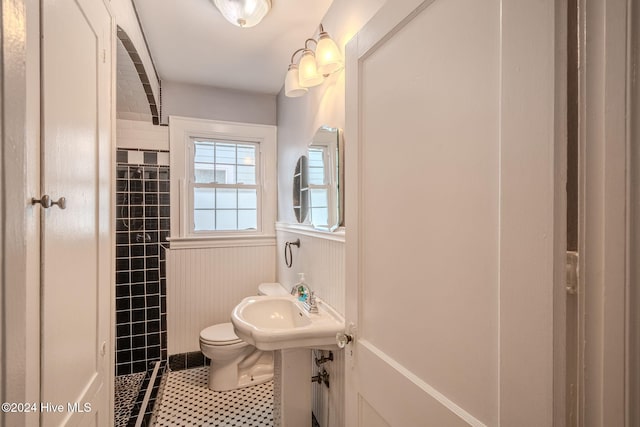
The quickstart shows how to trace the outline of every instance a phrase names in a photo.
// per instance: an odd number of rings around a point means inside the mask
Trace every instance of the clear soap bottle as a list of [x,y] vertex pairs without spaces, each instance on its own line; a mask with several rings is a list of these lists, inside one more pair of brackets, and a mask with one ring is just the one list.
[[308,298],[308,286],[305,281],[304,273],[298,273],[299,281],[295,284],[293,288],[294,290],[293,295],[296,296],[299,301],[306,301]]

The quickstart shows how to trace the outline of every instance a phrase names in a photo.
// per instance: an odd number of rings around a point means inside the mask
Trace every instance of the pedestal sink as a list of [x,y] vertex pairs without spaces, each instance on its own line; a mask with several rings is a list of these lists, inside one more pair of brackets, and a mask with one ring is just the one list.
[[302,303],[293,296],[257,296],[245,298],[233,310],[231,318],[236,333],[240,338],[262,350],[276,350],[275,364],[276,382],[274,386],[274,424],[283,427],[295,427],[311,425],[311,348],[337,350],[336,334],[345,330],[344,318],[317,297],[318,313],[310,313],[305,310]]
[[344,319],[332,308],[324,303],[321,299],[317,298],[318,313],[310,313],[305,310],[302,303],[292,296],[253,296],[244,299],[234,308],[231,318],[236,333],[240,338],[262,350],[277,350],[295,348],[309,348],[330,349],[335,348],[336,342],[336,333],[344,331]]

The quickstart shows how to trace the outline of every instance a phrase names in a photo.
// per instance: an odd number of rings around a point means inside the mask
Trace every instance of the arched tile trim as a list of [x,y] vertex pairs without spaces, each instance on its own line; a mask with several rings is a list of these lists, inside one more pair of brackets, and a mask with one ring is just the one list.
[[152,119],[154,125],[159,125],[160,122],[159,107],[154,96],[150,83],[150,81],[141,59],[133,43],[125,31],[119,26],[117,28],[117,34],[118,38],[122,43],[125,49],[129,55],[136,69],[148,101],[151,113]]

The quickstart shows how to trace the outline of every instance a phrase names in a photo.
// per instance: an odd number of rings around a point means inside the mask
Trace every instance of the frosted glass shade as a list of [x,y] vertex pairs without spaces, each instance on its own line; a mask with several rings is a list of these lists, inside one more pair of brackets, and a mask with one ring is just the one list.
[[316,48],[315,55],[318,73],[324,75],[331,74],[340,70],[344,67],[342,56],[335,42],[329,37],[327,33],[322,32]]
[[305,87],[312,87],[321,84],[325,78],[320,74],[319,74],[317,69],[315,57],[311,50],[306,50],[302,57],[299,64],[299,82],[300,86]]
[[264,18],[271,8],[271,0],[213,0],[214,4],[220,11],[227,21],[235,25],[243,28],[247,28],[255,26]]
[[289,66],[289,69],[286,75],[285,84],[285,95],[288,97],[299,97],[307,93],[308,89],[305,87],[301,87],[299,83],[299,73],[298,66],[294,64]]

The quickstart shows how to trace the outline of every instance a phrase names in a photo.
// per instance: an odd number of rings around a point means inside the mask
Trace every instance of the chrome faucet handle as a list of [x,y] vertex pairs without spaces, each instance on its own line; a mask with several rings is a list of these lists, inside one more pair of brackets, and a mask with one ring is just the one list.
[[307,299],[304,303],[304,308],[310,313],[318,313],[318,309],[316,297],[314,291],[309,290],[309,294]]

